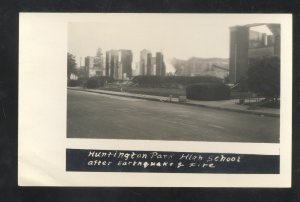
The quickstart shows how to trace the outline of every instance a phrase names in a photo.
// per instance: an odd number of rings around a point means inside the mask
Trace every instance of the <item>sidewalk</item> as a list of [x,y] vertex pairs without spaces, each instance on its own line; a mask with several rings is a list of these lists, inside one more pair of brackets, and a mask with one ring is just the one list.
[[235,104],[236,103],[238,102],[238,99],[227,100],[215,101],[203,101],[187,100],[187,102],[179,102],[178,98],[172,98],[170,102],[170,98],[168,97],[149,95],[142,94],[138,94],[123,92],[119,92],[103,90],[89,89],[84,89],[80,87],[68,87],[68,89],[73,90],[91,92],[95,93],[111,95],[127,97],[135,98],[140,99],[152,100],[153,101],[168,102],[175,104],[189,105],[194,106],[204,107],[223,110],[238,112],[243,113],[253,114],[267,116],[275,117],[279,117],[280,115],[280,110],[278,109],[266,108],[259,108],[255,110],[247,110],[248,106]]

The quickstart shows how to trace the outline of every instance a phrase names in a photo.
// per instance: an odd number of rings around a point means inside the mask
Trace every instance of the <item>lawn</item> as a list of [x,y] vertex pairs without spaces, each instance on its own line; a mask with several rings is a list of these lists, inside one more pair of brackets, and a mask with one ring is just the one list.
[[[123,87],[122,88],[123,92],[135,93],[140,94],[154,95],[161,96],[169,97],[169,95],[172,95],[174,97],[182,96],[185,95],[185,89],[164,88],[151,88],[139,87],[125,86]],[[101,87],[98,89],[105,90],[121,92],[121,87],[115,86],[104,86],[106,87]]]

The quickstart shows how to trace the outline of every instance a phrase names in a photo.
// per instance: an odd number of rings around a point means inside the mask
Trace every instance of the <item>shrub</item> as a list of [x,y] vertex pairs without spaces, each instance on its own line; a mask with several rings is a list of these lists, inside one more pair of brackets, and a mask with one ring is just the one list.
[[208,76],[196,76],[192,77],[186,76],[135,76],[132,81],[133,83],[138,85],[142,87],[158,87],[167,86],[172,87],[182,85],[186,86],[187,85],[198,83],[205,83],[203,82],[212,83],[222,83],[222,79],[216,77]]
[[280,97],[280,61],[279,57],[262,57],[264,58],[252,59],[250,60],[247,83],[250,90],[250,91],[255,93],[260,94],[268,98],[276,98],[276,99]]
[[80,82],[77,80],[69,80],[68,85],[70,87],[75,87],[80,85]]
[[91,88],[91,89],[100,87],[100,82],[98,78],[96,77],[92,77],[88,79],[86,85],[87,88]]
[[198,83],[200,84],[195,84],[187,86],[186,89],[186,95],[188,99],[195,100],[204,100],[208,101],[217,100],[223,100],[230,99],[230,94],[231,92],[230,87],[224,84],[220,83]]
[[101,77],[95,76],[93,77],[92,77],[87,80],[86,87],[89,88],[99,88],[100,86],[104,86],[104,84],[108,82],[112,82],[113,80],[112,78],[106,77]]

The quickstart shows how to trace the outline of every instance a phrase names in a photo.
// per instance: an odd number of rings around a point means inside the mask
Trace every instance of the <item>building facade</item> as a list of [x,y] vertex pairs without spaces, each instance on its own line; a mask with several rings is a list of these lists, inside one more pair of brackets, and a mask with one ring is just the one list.
[[104,61],[102,51],[100,48],[97,51],[97,52],[96,56],[89,56],[85,57],[85,71],[87,72],[87,76],[89,77],[98,76],[104,76],[105,74]]
[[111,51],[106,51],[106,58],[105,62],[106,76],[109,77],[113,77],[114,75],[115,67],[117,63],[117,61],[118,55],[116,50],[109,50]]
[[114,79],[119,80],[127,79],[132,77],[132,63],[133,55],[131,50],[111,50],[106,52],[106,76],[110,77]]
[[88,56],[86,57],[85,58],[85,70],[87,74],[88,77],[91,77],[95,72],[93,71],[94,67],[94,57]]
[[96,57],[94,59],[94,64],[96,71],[96,75],[100,76],[104,76],[105,75],[104,60],[103,53],[101,48],[98,48],[97,50]]
[[156,57],[152,57],[151,60],[151,75],[156,75]]
[[140,75],[147,75],[147,64],[148,58],[147,60],[148,54],[152,54],[151,53],[149,50],[143,49],[144,50],[140,51],[140,66],[139,64],[140,70]]
[[146,75],[152,75],[152,53],[148,53],[147,55],[146,70]]
[[[229,82],[234,83],[238,82],[242,79],[247,77],[247,74],[249,66],[249,62],[253,58],[259,58],[269,56],[273,56],[280,57],[280,24],[250,24],[250,25],[230,27],[230,48],[229,71]],[[271,34],[268,34],[257,31],[251,30],[252,27],[264,26],[270,30]]]
[[122,79],[127,79],[132,77],[132,68],[133,54],[131,50],[120,50],[119,53],[121,58],[119,62],[120,65],[122,70]]
[[149,50],[143,49],[140,53],[140,63],[139,61],[140,69],[140,75],[146,75],[151,76],[149,75],[165,76],[166,74],[166,67],[164,62],[163,55],[161,52],[157,52],[155,55],[155,57],[153,57],[151,52]]
[[166,67],[164,61],[163,54],[161,52],[157,52],[156,55],[156,75],[159,76],[165,76],[166,74]]

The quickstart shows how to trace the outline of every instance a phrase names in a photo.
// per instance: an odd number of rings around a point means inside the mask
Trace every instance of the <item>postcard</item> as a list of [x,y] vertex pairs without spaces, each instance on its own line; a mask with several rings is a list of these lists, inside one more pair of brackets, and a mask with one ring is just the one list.
[[292,109],[292,14],[191,14],[93,13],[19,13],[19,97],[18,178],[19,186],[145,187],[291,187]]

